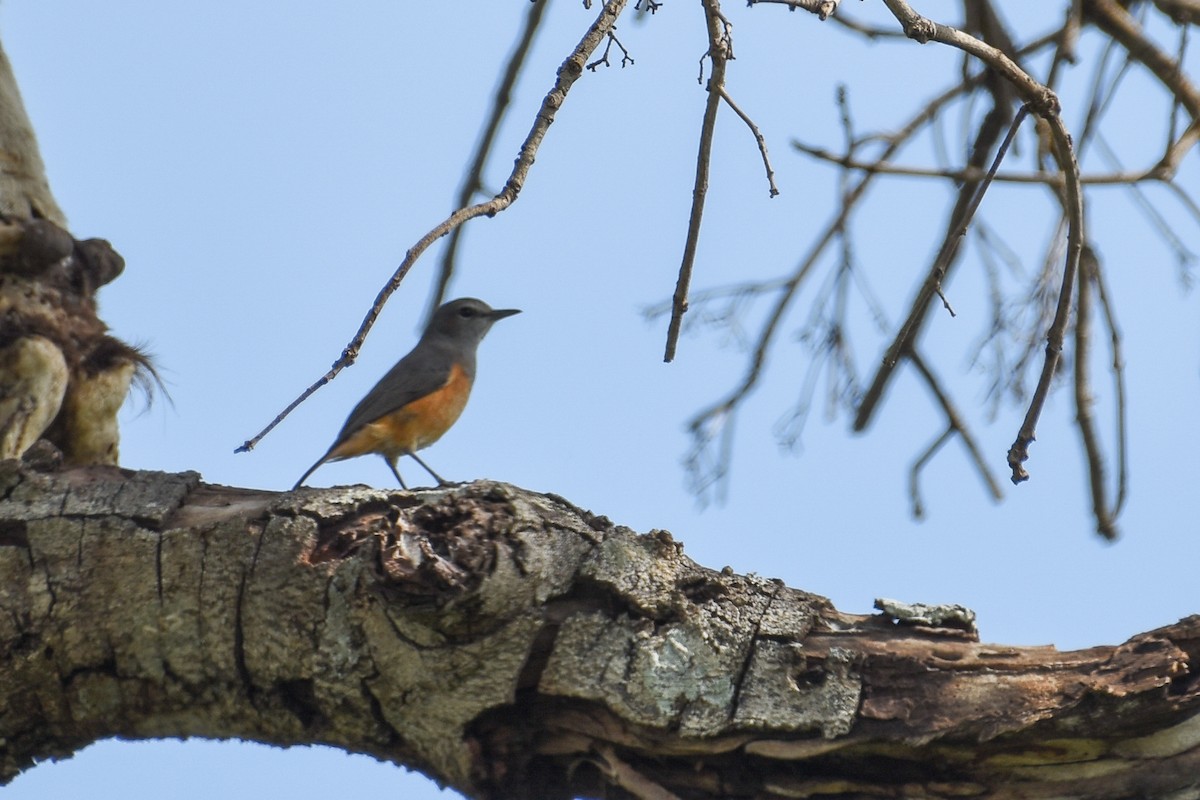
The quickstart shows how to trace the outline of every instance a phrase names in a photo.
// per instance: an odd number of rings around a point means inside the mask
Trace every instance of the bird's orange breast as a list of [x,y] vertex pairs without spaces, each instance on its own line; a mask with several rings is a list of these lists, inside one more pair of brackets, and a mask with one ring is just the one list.
[[471,390],[471,379],[458,364],[451,367],[449,379],[442,387],[400,408],[364,425],[331,451],[329,457],[333,459],[349,458],[369,453],[380,453],[390,458],[417,451],[434,443],[453,425],[465,408]]

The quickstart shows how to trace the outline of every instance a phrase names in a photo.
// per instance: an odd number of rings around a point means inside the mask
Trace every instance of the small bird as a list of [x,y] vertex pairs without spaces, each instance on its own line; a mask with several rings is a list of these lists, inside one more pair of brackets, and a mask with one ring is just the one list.
[[313,472],[324,463],[374,453],[382,455],[403,489],[408,488],[395,465],[400,456],[410,455],[441,485],[447,483],[415,454],[434,443],[454,424],[464,409],[474,380],[478,345],[496,321],[521,312],[517,309],[494,309],[476,298],[461,298],[446,303],[438,308],[416,346],[393,366],[354,408],[331,447],[302,475],[293,488],[298,489]]

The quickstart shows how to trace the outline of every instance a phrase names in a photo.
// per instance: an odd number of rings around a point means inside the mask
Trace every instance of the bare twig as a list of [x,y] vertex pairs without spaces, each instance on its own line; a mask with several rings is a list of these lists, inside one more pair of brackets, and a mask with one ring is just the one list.
[[[840,237],[856,204],[862,200],[876,175],[865,172],[840,192],[841,207],[802,257],[790,276],[758,287],[762,291],[778,292],[775,300],[765,316],[742,378],[721,398],[694,414],[688,423],[694,445],[686,459],[693,489],[700,492],[715,484],[724,488],[729,466],[721,454],[727,451],[737,408],[756,387],[765,371],[769,352],[782,326],[783,318],[801,287],[831,243]],[[887,162],[923,128],[938,117],[947,105],[975,89],[988,80],[989,72],[985,70],[965,78],[928,101],[899,129],[889,134],[863,137],[855,141],[855,147],[871,141],[885,145],[879,155],[880,160]],[[1033,54],[1057,42],[1057,31],[1042,35],[1021,47],[1017,52],[1023,55]],[[723,291],[747,294],[749,290],[742,286]],[[711,446],[720,451],[714,455],[705,452]],[[851,272],[859,281],[858,269]]]
[[[1180,29],[1179,42],[1175,58],[1177,71],[1182,72],[1182,65],[1189,45],[1191,25],[1182,25]],[[1167,152],[1169,153],[1172,147],[1172,139],[1175,137],[1179,122],[1179,112],[1182,104],[1176,99],[1172,104],[1168,124],[1165,132],[1168,145]]]
[[[688,462],[692,472],[705,468],[719,442],[724,451],[740,404],[758,383],[786,311],[818,260],[835,240],[845,243],[851,211],[871,177],[880,174],[903,174],[948,179],[960,184],[958,207],[947,223],[947,238],[973,221],[968,211],[984,180],[1045,185],[1063,212],[1036,283],[1024,305],[1026,318],[1008,317],[999,280],[992,275],[993,324],[988,340],[998,342],[1000,335],[1020,336],[1025,348],[1014,362],[998,349],[995,370],[1009,376],[1026,375],[1044,337],[1044,357],[1036,387],[1029,393],[1012,376],[1008,391],[1029,405],[1008,457],[1015,483],[1028,477],[1023,467],[1070,327],[1084,233],[1082,185],[1127,187],[1139,201],[1145,201],[1140,185],[1154,180],[1176,194],[1187,212],[1200,219],[1200,206],[1175,179],[1179,166],[1200,140],[1200,118],[1195,113],[1196,90],[1181,66],[1187,47],[1187,29],[1181,31],[1176,53],[1164,51],[1144,33],[1125,0],[1068,0],[1059,28],[1018,49],[989,0],[963,0],[967,33],[921,18],[905,0],[884,0],[909,38],[950,44],[987,65],[984,73],[965,80],[953,97],[966,96],[961,119],[978,120],[974,90],[983,84],[991,95],[993,108],[978,129],[965,166],[951,170],[952,158],[943,158],[936,169],[896,165],[890,161],[900,136],[851,137],[840,154],[798,144],[797,148],[844,169],[838,177],[843,203],[831,226],[818,236],[789,279],[769,284],[779,294],[767,312],[742,380],[721,399],[696,414],[690,422],[695,448]],[[1147,168],[1132,172],[1116,161],[1081,177],[1077,160],[1090,140],[1107,150],[1098,122],[1113,102],[1131,63],[1141,62],[1174,99],[1162,157]],[[1074,142],[1067,132],[1052,86],[1067,73],[1063,65],[1075,62],[1081,27],[1088,22],[1100,28],[1110,38],[1092,92],[1092,107]],[[1118,397],[1115,494],[1100,495],[1096,524],[1113,529],[1126,493],[1124,382],[1119,336],[1098,268],[1088,280],[1089,297],[1081,301],[1093,310],[1099,296],[1113,342],[1113,373]],[[1039,118],[1039,143],[1054,160],[1038,159],[1052,169],[1034,174],[997,170],[998,161],[992,161],[993,177],[984,171],[998,147],[1016,101]],[[829,340],[801,337],[824,348],[803,373],[798,417],[808,413],[820,376],[827,368],[831,393],[843,391],[837,371],[850,362],[827,356],[843,344],[838,326],[822,316]],[[1049,44],[1055,50],[1045,86],[1021,66],[1022,56]],[[719,462],[693,485],[707,486],[725,479],[729,467]],[[894,355],[899,359],[911,358],[917,340],[915,328]],[[952,429],[914,464],[913,482]],[[930,311],[929,299],[942,295],[936,274],[920,311]],[[1097,446],[1089,459],[1089,469],[1099,469],[1102,478],[1106,465]],[[879,141],[887,145],[877,159],[868,158],[865,146]],[[1176,252],[1190,258],[1179,237],[1166,233]],[[1128,52],[1120,69],[1107,69],[1112,55]],[[812,10],[812,4],[781,1],[782,6]],[[795,427],[789,420],[785,442],[796,441]],[[945,119],[940,108],[929,107],[929,119]],[[984,463],[978,447],[968,446],[977,465]],[[1143,18],[1154,15],[1147,4],[1137,5]],[[718,324],[737,329],[738,322],[721,319]],[[990,479],[989,488],[996,497],[1000,488]],[[871,398],[859,406],[859,421]],[[1004,388],[1002,375],[994,385]]]
[[720,96],[724,99],[729,106],[743,121],[750,129],[756,140],[764,165],[769,185],[769,197],[775,197],[780,193],[775,183],[773,169],[768,154],[765,138],[758,127],[746,113],[733,101],[726,88],[722,85],[719,89]]
[[[1093,83],[1088,111],[1076,144],[1077,152],[1082,153],[1094,138],[1107,160],[1121,170],[1120,160],[1099,134],[1099,123],[1116,95],[1116,88],[1135,58],[1134,51],[1142,54],[1141,59],[1156,64],[1155,74],[1170,75],[1174,78],[1172,119],[1167,128],[1168,142],[1163,155],[1153,169],[1166,186],[1179,198],[1185,209],[1200,221],[1200,210],[1184,189],[1173,181],[1180,162],[1200,137],[1200,119],[1195,116],[1196,107],[1191,109],[1193,123],[1172,141],[1175,128],[1175,114],[1188,96],[1200,101],[1200,93],[1182,73],[1179,59],[1173,61],[1142,34],[1136,24],[1121,11],[1109,9],[1111,26],[1123,36],[1111,39],[1106,46]],[[1127,185],[1135,203],[1175,251],[1180,262],[1186,264],[1195,257],[1132,180]],[[1103,92],[1101,87],[1109,54],[1119,46],[1126,46],[1128,51],[1125,62]]]
[[328,371],[287,406],[267,427],[237,448],[234,452],[248,452],[302,402],[355,361],[365,339],[386,302],[395,291],[417,260],[434,241],[471,219],[481,216],[492,216],[510,206],[519,195],[543,139],[572,86],[583,73],[587,60],[612,28],[628,0],[608,0],[579,43],[559,68],[555,84],[543,100],[531,129],[521,147],[513,169],[502,190],[491,200],[458,209],[423,236],[410,248],[390,279],[381,290],[354,336]]
[[884,0],[885,4],[901,24],[907,37],[922,44],[933,41],[955,47],[975,57],[989,66],[1013,86],[1026,102],[1032,104],[1039,115],[1057,111],[1058,101],[1054,94],[1028,74],[1007,54],[998,48],[950,26],[943,25],[920,15],[904,0]]
[[1173,94],[1194,120],[1200,119],[1200,89],[1191,83],[1177,61],[1158,47],[1146,36],[1136,21],[1114,0],[1087,0],[1084,4],[1085,15],[1104,32],[1123,45],[1132,57],[1148,68],[1159,82]]
[[1049,243],[1041,265],[1024,295],[1016,304],[1029,319],[1027,324],[1014,326],[1021,329],[1023,343],[1019,353],[1010,366],[1009,373],[1012,379],[1008,385],[1015,400],[1020,403],[1026,402],[1032,393],[1024,391],[1023,380],[1042,348],[1038,345],[1044,340],[1043,331],[1047,330],[1052,322],[1057,304],[1058,288],[1061,284],[1061,268],[1059,264],[1064,259],[1067,224],[1066,217],[1061,214],[1049,239]]
[[1117,478],[1115,497],[1110,510],[1111,515],[1114,520],[1118,517],[1123,509],[1127,494],[1128,478],[1127,437],[1127,412],[1122,335],[1116,320],[1111,297],[1107,288],[1101,263],[1098,257],[1093,264],[1095,268],[1093,277],[1110,337],[1113,379],[1116,397],[1115,420],[1116,418]]
[[720,12],[719,0],[704,0],[705,17],[709,41],[707,55],[711,62],[707,101],[703,117],[693,192],[693,199],[682,261],[673,298],[671,318],[669,322],[664,355],[664,362],[671,362],[674,358],[683,318],[688,308],[688,296],[707,191],[712,142],[728,61],[732,56],[732,46],[729,23]]
[[[941,295],[940,289],[950,263],[957,254],[960,241],[984,196],[1020,125],[1028,111],[1028,106],[1023,106],[1010,125],[1006,136],[999,147],[986,175],[977,185],[964,184],[960,193],[959,202],[952,213],[950,226],[941,248],[922,285],[910,306],[909,314],[887,351],[859,407],[854,423],[855,430],[863,430],[868,425],[901,357],[911,350],[925,318],[930,301],[935,294]],[[994,108],[981,126],[972,157],[978,159],[984,155],[998,127],[1002,111]]]
[[[510,54],[502,76],[497,84],[488,118],[484,125],[471,161],[459,190],[454,208],[465,208],[483,188],[483,173],[518,80],[548,4],[544,1],[530,4],[515,47]],[[443,302],[456,265],[458,246],[466,228],[457,225],[450,233],[439,264],[437,281],[426,312],[426,318],[431,317],[434,310]]]
[[1082,6],[1083,0],[1071,0],[1057,48],[1051,70],[1051,74],[1046,84],[1052,87],[1056,85],[1055,79],[1058,69],[1063,61],[1074,65],[1077,61],[1077,47],[1082,26]]
[[609,31],[607,35],[607,42],[601,57],[587,64],[586,67],[589,71],[596,71],[599,66],[603,65],[610,68],[609,54],[614,43],[622,51],[621,67],[635,64],[634,59],[630,56],[628,51],[615,35],[614,31]]
[[992,316],[992,320],[989,331],[983,336],[971,355],[970,362],[973,367],[984,361],[984,349],[990,350],[992,364],[986,369],[993,378],[985,394],[989,401],[990,408],[989,415],[994,420],[1007,387],[1021,378],[1007,368],[1007,355],[1002,336],[1009,331],[1009,323],[1005,313],[1004,291],[1001,287],[1001,264],[1007,267],[1009,273],[1014,275],[1021,274],[1020,258],[1011,250],[1000,236],[991,230],[984,220],[980,218],[974,227],[980,261],[984,270]]
[[1089,245],[1085,245],[1081,257],[1078,284],[1077,312],[1075,325],[1074,390],[1077,422],[1085,452],[1089,475],[1089,482],[1097,531],[1108,540],[1115,540],[1118,536],[1112,511],[1107,500],[1104,471],[1105,462],[1095,430],[1091,409],[1093,401],[1089,377],[1092,315],[1091,302],[1096,259]]
[[1083,197],[1078,179],[1079,169],[1072,144],[1060,116],[1056,113],[1044,118],[1050,125],[1057,161],[1068,178],[1062,194],[1064,213],[1068,221],[1068,237],[1066,258],[1057,308],[1047,336],[1046,353],[1042,371],[1027,412],[1017,436],[1008,453],[1008,463],[1012,471],[1012,482],[1018,483],[1030,478],[1022,463],[1028,459],[1028,447],[1035,439],[1036,425],[1045,402],[1061,353],[1070,314],[1071,292],[1074,285],[1083,243]]
[[[1130,195],[1135,206],[1140,210],[1170,248],[1175,252],[1177,261],[1183,266],[1196,260],[1197,254],[1191,251],[1172,225],[1147,197],[1145,193],[1139,185],[1132,183],[1124,187]],[[1112,149],[1103,136],[1098,136],[1095,140],[1102,157],[1117,169],[1122,168],[1117,155]],[[1193,217],[1200,223],[1200,215],[1194,213],[1194,204],[1183,189],[1171,180],[1163,184],[1176,190],[1174,194],[1183,201],[1184,210],[1193,211]]]
[[[1060,114],[1060,105],[1054,93],[1023,70],[1004,52],[957,29],[937,23],[920,15],[904,0],[884,0],[885,4],[901,24],[906,34],[917,42],[935,41],[953,46],[982,60],[1006,80],[1024,99],[1027,105],[1046,122],[1056,158],[1066,177],[1062,198],[1064,213],[1069,221],[1066,263],[1056,316],[1047,337],[1046,357],[1038,384],[1022,425],[1007,456],[1015,484],[1030,477],[1022,464],[1028,457],[1028,446],[1035,440],[1035,431],[1061,352],[1069,317],[1072,292],[1083,242],[1083,200],[1074,148]],[[869,420],[894,362],[912,339],[906,334],[888,352],[855,421],[855,428],[861,430]],[[1112,0],[1092,0],[1097,3],[1108,3]]]
[[840,4],[840,0],[747,0],[747,5],[751,6],[763,3],[781,4],[788,6],[790,11],[798,10],[804,10],[817,15],[820,20],[824,21],[834,14]]
[[923,520],[925,516],[925,509],[920,490],[920,474],[926,466],[952,436],[955,432],[953,426],[947,426],[912,464],[909,471],[909,487],[911,515],[918,520]]
[[914,350],[910,355],[910,359],[938,403],[946,417],[949,431],[956,433],[960,436],[980,477],[993,499],[998,502],[1003,499],[1003,493],[999,483],[993,475],[973,434],[951,399],[942,387],[940,379],[934,374],[918,351]]
[[811,353],[794,408],[777,422],[773,430],[781,445],[791,450],[798,450],[823,368],[826,373],[827,395],[827,417],[832,418],[839,408],[852,407],[857,395],[857,379],[850,339],[846,333],[848,326],[848,301],[851,284],[857,285],[873,316],[882,317],[882,313],[855,268],[852,249],[852,239],[844,229],[839,237],[842,247],[841,265],[829,275],[812,305],[809,317],[796,337]]
[[[838,154],[794,140],[791,145],[797,150],[816,159],[850,169],[866,172],[903,176],[947,179],[957,182],[977,182],[987,177],[988,171],[970,166],[953,169],[905,166],[877,160],[868,161]],[[1095,186],[1125,186],[1136,183],[1170,181],[1172,176],[1159,163],[1145,170],[1121,171],[1080,175],[1080,183]],[[991,176],[994,182],[1029,184],[1041,184],[1060,188],[1067,181],[1060,172],[1008,172],[998,171]]]
[[[694,414],[687,424],[694,441],[691,453],[685,460],[693,474],[692,485],[702,489],[719,482],[727,473],[727,463],[719,456],[712,460],[711,474],[707,477],[695,475],[702,470],[702,455],[707,446],[719,438],[723,450],[728,450],[735,409],[757,386],[767,362],[767,356],[786,313],[798,291],[829,246],[843,230],[852,212],[876,178],[874,174],[867,173],[840,194],[841,207],[814,241],[790,276],[778,284],[776,303],[767,314],[743,377],[725,396]],[[970,77],[946,89],[923,105],[915,115],[889,136],[881,138],[885,146],[879,157],[883,160],[890,159],[924,127],[930,123],[945,106],[966,92],[976,88],[985,78],[984,72]],[[1041,37],[1036,47],[1043,47],[1053,41],[1053,37]]]

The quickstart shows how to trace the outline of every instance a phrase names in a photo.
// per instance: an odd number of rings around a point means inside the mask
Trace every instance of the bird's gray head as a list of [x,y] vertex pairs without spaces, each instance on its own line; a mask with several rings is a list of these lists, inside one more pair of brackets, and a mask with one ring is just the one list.
[[487,303],[475,298],[461,298],[445,303],[436,310],[423,338],[435,337],[467,346],[477,345],[496,321],[521,312],[517,309],[492,309]]

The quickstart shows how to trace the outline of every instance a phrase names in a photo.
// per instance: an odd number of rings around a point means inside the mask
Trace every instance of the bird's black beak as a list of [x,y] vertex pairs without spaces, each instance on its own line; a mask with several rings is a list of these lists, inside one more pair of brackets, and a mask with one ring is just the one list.
[[521,309],[493,309],[488,316],[493,322],[513,315],[521,313]]

